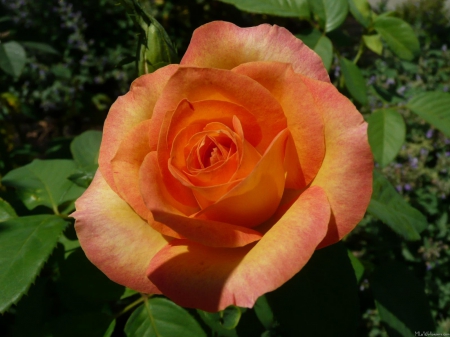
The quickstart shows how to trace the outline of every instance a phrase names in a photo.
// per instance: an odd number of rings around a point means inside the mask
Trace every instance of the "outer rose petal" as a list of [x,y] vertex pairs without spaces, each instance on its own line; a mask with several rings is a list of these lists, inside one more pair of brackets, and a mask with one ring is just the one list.
[[[178,65],[169,65],[154,72],[137,78],[132,84],[129,92],[123,96],[119,97],[111,107],[104,125],[104,131],[99,156],[99,166],[103,176],[113,190],[117,192],[110,163],[114,156],[123,138],[131,129],[141,122],[151,118],[155,104],[161,92],[171,75],[178,69]],[[153,124],[157,121],[153,117]],[[154,146],[156,150],[156,141]]]
[[224,222],[246,227],[254,227],[271,217],[278,207],[284,190],[285,178],[284,162],[286,142],[290,132],[286,129],[277,135],[253,171],[241,182],[232,189],[214,204],[201,210],[201,211],[192,216],[199,219],[205,219]]
[[154,230],[143,220],[108,186],[101,173],[97,171],[93,181],[84,194],[76,202],[76,212],[71,215],[76,219],[75,228],[82,247],[90,261],[94,264],[113,281],[143,293],[160,293],[156,286],[145,277],[145,272],[152,257],[169,242],[159,233]]
[[145,157],[150,151],[148,136],[148,129],[152,120],[147,120],[140,123],[131,130],[124,138],[119,147],[115,156],[111,162],[115,184],[121,197],[143,218],[146,218],[148,211],[140,192],[139,183],[139,173],[140,167]]
[[148,276],[164,294],[180,305],[210,311],[222,310],[229,305],[252,307],[258,297],[279,287],[297,273],[308,261],[319,243],[325,235],[330,216],[330,208],[324,191],[319,187],[312,187],[305,191],[285,214],[255,246],[251,245],[240,248],[211,248],[186,240],[173,240],[152,259],[148,271]]
[[321,166],[325,153],[324,130],[324,123],[320,107],[303,82],[303,76],[294,72],[291,65],[277,62],[252,62],[235,67],[233,71],[250,77],[268,89],[282,107],[287,120],[288,129],[290,130],[295,148],[289,143],[289,156],[286,156],[287,166],[287,181],[286,188],[295,188],[300,189],[311,183]]
[[153,216],[155,220],[166,225],[185,238],[210,247],[241,247],[261,239],[262,234],[254,230],[247,228],[220,222],[190,218],[168,213],[157,212],[153,212]]
[[195,30],[188,48],[182,60],[181,65],[227,69],[231,69],[241,64],[256,61],[273,61],[291,63],[295,71],[309,77],[323,81],[330,82],[329,77],[320,57],[302,42],[284,28],[265,24],[248,28],[241,28],[229,22],[216,21],[203,25]]
[[367,138],[367,125],[364,121],[362,116],[348,99],[337,91],[333,85],[310,79],[304,78],[305,83],[322,109],[325,127],[326,154],[321,168],[312,185],[320,186],[326,191],[332,210],[332,215],[327,235],[319,247],[323,247],[339,241],[355,227],[363,217],[369,203],[372,192],[372,182],[373,160]]

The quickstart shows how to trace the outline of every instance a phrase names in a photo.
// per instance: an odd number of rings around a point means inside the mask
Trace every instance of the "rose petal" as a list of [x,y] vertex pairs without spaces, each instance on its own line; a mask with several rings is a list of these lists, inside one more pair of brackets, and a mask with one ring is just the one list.
[[115,184],[121,197],[145,220],[148,212],[140,192],[139,183],[139,175],[140,167],[145,157],[150,151],[148,136],[148,130],[151,120],[147,120],[140,123],[131,130],[123,139],[119,147],[115,156],[111,162]]
[[332,210],[332,216],[328,232],[320,248],[339,241],[357,225],[364,215],[370,200],[372,192],[372,182],[373,160],[367,138],[367,124],[351,102],[332,85],[306,78],[304,80],[317,102],[322,108],[325,127],[326,153],[322,166],[312,185],[321,186],[327,194]]
[[319,243],[325,235],[330,216],[330,208],[324,191],[319,187],[313,187],[306,190],[278,222],[255,246],[251,245],[240,248],[212,248],[186,240],[173,240],[152,259],[147,272],[148,276],[164,294],[180,305],[213,312],[223,309],[230,305],[245,307],[252,307],[258,297],[279,287],[296,274],[308,261]]
[[197,212],[199,209],[198,205],[192,208],[177,202],[167,190],[167,186],[163,183],[158,164],[156,151],[155,151],[148,154],[145,158],[140,168],[139,181],[140,191],[147,209],[151,211],[160,211],[183,215],[188,215]]
[[242,182],[237,185],[214,204],[204,209],[192,216],[199,219],[206,219],[224,222],[245,227],[252,227],[257,225],[268,219],[276,210],[283,194],[285,179],[284,161],[286,141],[290,132],[286,129],[277,135],[259,162],[254,169]]
[[273,96],[282,106],[293,141],[289,141],[288,149],[289,155],[286,156],[287,175],[286,188],[303,188],[314,179],[321,166],[325,153],[324,130],[324,124],[321,111],[317,106],[317,102],[309,91],[308,87],[303,83],[303,76],[294,72],[291,65],[277,62],[253,62],[234,67],[233,72],[243,74],[255,80],[269,90]]
[[153,216],[155,220],[166,225],[185,238],[198,243],[211,247],[241,247],[261,239],[262,235],[257,231],[247,228],[214,221],[189,218],[173,214],[161,212],[153,212]]
[[[171,77],[161,95],[155,108],[155,113],[160,110],[166,112],[165,123],[161,126],[162,133],[166,134],[164,129],[170,126],[167,142],[171,144],[172,140],[182,127],[195,122],[220,122],[233,129],[232,120],[234,114],[239,118],[246,138],[260,153],[264,152],[269,144],[278,133],[286,128],[286,119],[280,105],[265,88],[255,81],[246,76],[229,71],[217,69],[189,68],[180,67],[178,71]],[[191,105],[179,103],[184,99],[188,100]]]
[[80,243],[89,260],[95,265],[113,281],[143,293],[160,293],[156,286],[145,277],[145,272],[152,257],[169,242],[155,231],[130,208],[109,186],[98,170],[88,190],[76,202],[76,212],[71,215],[76,219],[75,226]]
[[[167,81],[177,69],[178,65],[169,65],[156,71],[151,74],[144,75],[136,79],[132,84],[129,92],[123,96],[119,97],[111,107],[105,122],[101,146],[99,156],[99,167],[104,178],[113,190],[117,192],[110,163],[115,155],[124,136],[134,127],[142,121],[152,118],[153,109],[158,98]],[[156,149],[156,141],[154,141],[153,149]],[[156,133],[148,133],[154,137]]]
[[320,57],[302,42],[284,28],[274,25],[263,24],[256,27],[241,28],[231,23],[220,21],[216,21],[203,25],[195,30],[188,48],[181,61],[181,65],[194,66],[209,68],[231,69],[241,64],[256,61],[274,61],[292,64],[296,72],[318,80],[329,82],[329,77]]

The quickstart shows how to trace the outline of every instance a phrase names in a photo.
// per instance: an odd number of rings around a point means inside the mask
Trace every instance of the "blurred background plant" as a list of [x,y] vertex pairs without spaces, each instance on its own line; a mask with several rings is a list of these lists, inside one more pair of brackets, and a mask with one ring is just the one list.
[[[450,171],[450,100],[448,94],[450,83],[450,15],[443,0],[408,0],[391,12],[386,10],[386,0],[371,10],[365,0],[339,0],[334,8],[331,1],[274,1],[228,0],[197,0],[187,1],[165,0],[149,0],[139,2],[149,15],[160,23],[172,41],[170,62],[184,54],[194,29],[212,20],[227,20],[242,26],[252,26],[264,23],[277,24],[290,30],[321,56],[334,84],[351,99],[369,122],[369,138],[376,160],[375,193],[368,213],[359,226],[344,240],[358,278],[360,311],[357,336],[413,336],[411,318],[424,313],[421,323],[428,319],[427,306],[431,309],[431,324],[435,332],[450,333],[450,229],[449,225]],[[44,2],[25,0],[0,0],[0,175],[5,177],[0,189],[0,211],[0,221],[47,214],[66,215],[73,207],[73,201],[88,185],[96,168],[95,161],[101,134],[92,130],[100,130],[110,105],[120,95],[126,93],[132,80],[145,70],[134,62],[147,56],[141,33],[136,28],[136,16],[116,0],[55,0]],[[138,336],[135,325],[143,322],[141,306],[131,314],[132,309],[147,299],[110,282],[88,262],[79,248],[71,220],[63,219],[69,222],[62,237],[56,231],[52,245],[36,264],[35,274],[41,273],[24,298],[19,300],[30,284],[12,301],[1,299],[0,331],[6,336]],[[156,298],[155,307],[174,309],[180,323],[195,317],[203,329],[213,336],[283,336],[286,332],[276,318],[266,314],[271,311],[261,301],[255,310],[231,309],[216,315],[190,310],[191,316],[172,308],[170,302]],[[61,197],[61,204],[46,204],[45,196],[34,203],[27,194],[32,185],[17,181],[24,178],[16,170],[25,167],[33,174],[39,175],[46,163],[60,170],[62,182],[70,178],[72,199]],[[427,303],[409,318],[395,317],[395,310],[408,311],[403,306],[386,311],[385,293],[380,290],[390,275],[404,277],[399,284],[392,280],[392,296],[414,283],[411,303],[420,303],[422,296],[413,292],[424,288]],[[430,103],[437,103],[444,116],[438,123],[429,112]],[[402,264],[393,270],[383,266],[388,261]],[[421,96],[425,91],[433,96]]]

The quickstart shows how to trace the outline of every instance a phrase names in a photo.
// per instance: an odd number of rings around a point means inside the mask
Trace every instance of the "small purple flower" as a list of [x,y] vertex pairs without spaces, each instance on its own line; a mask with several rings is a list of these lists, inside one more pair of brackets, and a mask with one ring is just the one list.
[[340,75],[340,68],[341,70],[340,66],[336,66],[334,71],[334,75],[335,77],[339,77]]
[[450,91],[449,90],[449,88],[447,85],[443,87],[443,91],[446,92]]
[[446,44],[444,44],[443,46],[442,44],[441,50],[444,52],[448,51],[446,50],[448,49]]
[[445,154],[446,157],[449,157],[450,155],[450,151],[446,151]]
[[388,78],[385,83],[386,85],[391,86],[389,85],[393,85],[395,84],[395,80],[392,78]]
[[428,154],[428,150],[424,148],[421,148],[420,152],[421,156],[426,156]]
[[409,161],[411,168],[416,169],[418,166],[418,158],[414,157],[413,157],[409,159]]
[[367,85],[371,85],[375,83],[376,79],[376,76],[372,75],[369,79],[367,83]]
[[412,189],[411,185],[407,183],[407,184],[404,185],[404,190],[407,191],[411,191]]
[[406,90],[406,87],[404,86],[400,86],[402,87],[398,88],[397,93],[402,96],[403,96]]
[[428,139],[432,138],[433,134],[433,129],[429,129],[426,134],[426,138]]
[[403,189],[402,185],[396,185],[396,187],[395,187],[398,192],[400,193],[404,190]]

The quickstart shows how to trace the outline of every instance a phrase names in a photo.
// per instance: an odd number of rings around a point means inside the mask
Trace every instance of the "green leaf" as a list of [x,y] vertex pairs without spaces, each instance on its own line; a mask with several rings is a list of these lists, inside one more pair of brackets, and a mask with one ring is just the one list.
[[354,18],[366,28],[370,26],[372,22],[372,12],[368,1],[366,0],[348,0],[349,7],[350,11]]
[[77,199],[84,191],[84,189],[76,185],[67,179],[76,168],[75,162],[71,160],[34,160],[32,163],[13,170],[4,176],[2,183],[9,186],[15,187],[20,198],[28,209],[32,209],[40,205],[46,206],[52,209],[57,213],[58,207],[64,203]]
[[424,292],[424,287],[414,275],[402,264],[397,262],[393,262],[383,266],[376,268],[370,282],[375,301],[376,306],[384,326],[389,336],[394,337],[412,337],[417,336],[414,332],[436,331],[426,296]]
[[348,90],[354,99],[355,98],[361,104],[367,104],[367,91],[366,84],[359,67],[349,60],[345,58],[341,58],[340,63],[343,76],[345,81],[345,85]]
[[300,39],[310,48],[314,50],[321,58],[327,71],[330,69],[333,57],[333,46],[331,40],[327,36],[323,35],[320,31],[313,29],[310,34],[304,35],[301,34],[295,35]]
[[412,241],[420,239],[420,232],[424,230],[427,226],[427,221],[424,215],[419,211],[411,206],[398,194],[394,188],[384,176],[376,171],[374,173],[373,194],[367,211],[371,214],[378,218],[390,227],[394,231],[406,239]]
[[221,316],[219,312],[213,313],[206,312],[201,310],[197,310],[198,313],[202,320],[214,331],[220,336],[227,337],[238,337],[237,333],[235,329],[227,329],[223,326]]
[[93,179],[97,168],[99,166],[95,165],[91,166],[93,167],[89,167],[85,169],[81,169],[76,171],[68,177],[68,179],[77,185],[81,187],[86,188],[89,186]]
[[60,268],[61,278],[61,283],[64,288],[64,291],[79,300],[86,302],[100,302],[115,301],[119,299],[124,292],[125,288],[122,286],[112,281],[87,259],[82,249],[79,248],[69,255]]
[[197,322],[186,310],[165,298],[155,297],[146,301],[132,313],[125,326],[125,332],[127,337],[149,337],[172,336],[195,337],[206,337],[205,333]]
[[10,219],[18,217],[15,211],[8,202],[0,198],[0,223]]
[[347,16],[348,10],[348,4],[347,0],[309,0],[309,4],[314,14],[316,14],[319,19],[320,26],[324,28],[325,32],[329,32],[335,29],[341,25],[344,21]]
[[0,294],[0,313],[5,312],[13,304],[17,303],[30,286],[34,280],[55,246],[66,224],[64,220],[59,217],[51,215],[37,215],[10,219],[4,222],[0,223],[0,245],[2,252],[0,260],[0,283],[2,287]]
[[363,35],[363,40],[366,46],[372,51],[379,55],[382,55],[383,45],[381,39],[381,35],[377,34],[375,35]]
[[55,49],[49,45],[44,43],[32,42],[27,42],[20,42],[21,44],[27,48],[35,50],[46,53],[52,54],[59,55],[59,52]]
[[102,137],[102,132],[98,131],[87,131],[74,138],[70,146],[71,152],[76,163],[82,168],[98,165],[98,160],[100,145]]
[[359,260],[359,259],[354,256],[352,252],[348,250],[348,255],[356,276],[357,283],[359,283],[361,279],[364,274],[364,271],[365,269],[363,265]]
[[232,329],[236,328],[238,324],[241,317],[241,311],[239,307],[232,305],[226,308],[222,311],[220,311],[221,321],[224,328],[229,330]]
[[219,0],[221,1],[236,6],[238,9],[249,12],[254,13],[266,14],[278,16],[291,17],[308,18],[310,13],[309,10],[308,0]]
[[27,60],[26,53],[24,49],[20,44],[15,41],[11,41],[4,43],[0,43],[0,68],[11,76],[18,77],[20,76]]
[[110,324],[108,328],[104,334],[103,337],[111,337],[114,331],[116,324],[116,320],[113,320]]
[[282,286],[274,291],[265,295],[281,328],[287,332],[289,336],[314,336],[318,335],[325,336],[355,336],[359,315],[358,290],[354,271],[350,262],[346,247],[339,241],[338,243],[316,251],[310,260],[300,272]]
[[425,92],[414,97],[407,103],[407,107],[426,121],[444,133],[448,137],[450,137],[450,94],[443,92]]
[[397,155],[405,141],[406,130],[406,126],[402,116],[395,110],[391,109],[380,109],[371,114],[368,120],[369,125],[368,128],[368,138],[375,160],[383,167],[389,164]]
[[255,304],[254,309],[256,315],[262,324],[266,329],[270,329],[273,325],[275,321],[274,316],[266,297],[264,295],[260,297],[259,297]]
[[420,52],[420,47],[419,42],[411,26],[406,22],[398,18],[383,16],[378,16],[374,23],[374,28],[382,37],[386,42],[389,47],[398,57],[409,61],[415,58]]

